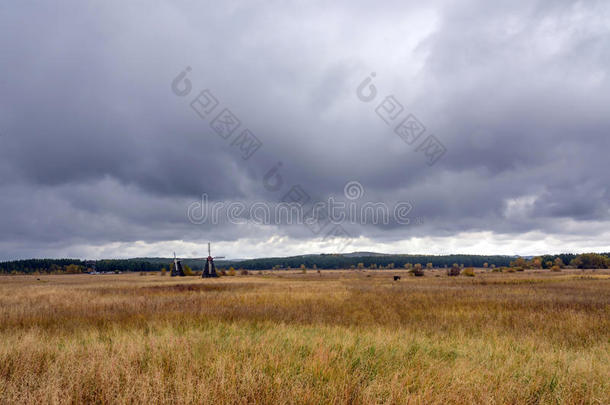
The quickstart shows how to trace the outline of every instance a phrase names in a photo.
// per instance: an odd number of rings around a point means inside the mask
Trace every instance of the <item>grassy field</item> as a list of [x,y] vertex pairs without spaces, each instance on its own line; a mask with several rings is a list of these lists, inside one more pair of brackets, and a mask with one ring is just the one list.
[[[530,271],[506,274],[478,271],[475,277],[449,277],[440,271],[427,271],[425,277],[415,278],[399,271],[329,271],[301,273],[267,272],[210,280],[137,275],[0,276],[0,403],[307,403],[581,403],[610,404],[610,273],[606,271]],[[393,283],[391,275],[402,274],[402,280]]]

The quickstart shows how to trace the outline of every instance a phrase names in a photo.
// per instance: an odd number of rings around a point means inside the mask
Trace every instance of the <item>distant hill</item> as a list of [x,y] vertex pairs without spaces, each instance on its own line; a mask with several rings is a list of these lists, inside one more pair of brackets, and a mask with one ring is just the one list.
[[387,256],[388,254],[372,252],[351,252],[353,253],[341,254],[345,257],[370,257]]

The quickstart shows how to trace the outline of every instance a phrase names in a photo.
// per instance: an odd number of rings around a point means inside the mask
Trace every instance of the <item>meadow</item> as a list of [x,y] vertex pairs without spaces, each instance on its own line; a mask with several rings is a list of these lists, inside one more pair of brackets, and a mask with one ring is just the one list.
[[[4,276],[0,278],[0,404],[62,403],[338,403],[406,403],[445,404],[449,403],[524,404],[550,403],[610,404],[610,271],[546,270],[500,273],[477,269],[475,277],[449,277],[441,270],[426,271],[424,277],[411,277],[404,271],[336,271],[306,272],[267,271],[209,280],[194,277],[174,278],[157,274]],[[402,275],[401,281],[392,281],[392,275]]]

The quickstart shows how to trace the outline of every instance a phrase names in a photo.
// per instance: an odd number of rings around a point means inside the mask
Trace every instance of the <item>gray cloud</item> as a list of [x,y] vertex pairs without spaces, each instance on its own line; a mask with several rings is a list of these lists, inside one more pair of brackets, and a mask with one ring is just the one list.
[[[490,232],[499,243],[486,247],[492,253],[500,249],[505,238],[516,242],[527,232],[540,232],[565,242],[566,249],[610,245],[604,226],[609,222],[609,129],[610,5],[601,1],[471,1],[465,2],[391,2],[382,8],[367,2],[310,3],[278,3],[256,2],[162,4],[107,2],[94,5],[69,1],[58,5],[18,3],[3,6],[0,21],[3,73],[0,82],[0,259],[45,255],[133,255],[140,243],[158,246],[191,246],[207,239],[223,241],[233,258],[264,254],[258,245],[243,241],[250,238],[285,242],[287,252],[302,246],[318,247],[319,236],[299,226],[192,225],[185,216],[188,205],[206,193],[212,201],[277,201],[296,183],[316,197],[342,196],[344,183],[355,179],[364,185],[366,201],[413,201],[413,216],[424,219],[420,225],[344,225],[351,235],[396,251],[411,238],[443,238],[453,246],[463,233]],[[448,151],[432,168],[421,153],[403,142],[375,113],[375,107],[386,95],[393,95],[444,143]],[[188,105],[202,89],[210,89],[264,145],[250,160],[243,160],[238,150],[220,137]],[[362,103],[356,96],[356,87],[373,71],[379,95],[373,103]],[[188,65],[193,89],[187,97],[177,97],[170,89],[171,81]],[[283,189],[273,192],[263,187],[263,177],[276,162],[282,162]]]

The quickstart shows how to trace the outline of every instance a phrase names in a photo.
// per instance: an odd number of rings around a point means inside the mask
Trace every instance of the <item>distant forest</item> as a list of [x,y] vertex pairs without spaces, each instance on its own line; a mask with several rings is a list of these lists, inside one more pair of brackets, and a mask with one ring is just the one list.
[[[361,256],[334,254],[327,254],[266,258],[230,261],[217,260],[216,264],[219,269],[227,269],[231,268],[249,270],[294,269],[304,267],[310,269],[335,269],[354,268],[387,269],[401,268],[419,263],[425,266],[429,264],[436,268],[450,267],[454,264],[466,267],[494,267],[517,266],[527,268],[550,268],[553,264],[559,263],[579,268],[610,268],[610,253],[603,254],[586,254],[580,255],[570,254],[548,255],[540,256],[527,260],[516,256],[452,255],[437,256],[433,255],[381,255]],[[76,259],[34,259],[0,262],[0,274],[19,274],[42,273],[53,274],[99,272],[136,272],[159,271],[170,268],[173,258],[132,258],[134,259],[85,261]],[[204,259],[183,259],[182,262],[194,270],[203,270]]]

